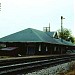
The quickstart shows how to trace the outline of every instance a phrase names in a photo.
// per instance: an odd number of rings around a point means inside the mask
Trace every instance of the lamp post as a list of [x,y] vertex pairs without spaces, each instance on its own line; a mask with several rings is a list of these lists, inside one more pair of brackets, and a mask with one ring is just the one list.
[[61,40],[63,43],[62,39],[63,35],[63,19],[65,19],[62,15],[61,17]]
[[0,12],[1,10],[1,2],[0,4]]

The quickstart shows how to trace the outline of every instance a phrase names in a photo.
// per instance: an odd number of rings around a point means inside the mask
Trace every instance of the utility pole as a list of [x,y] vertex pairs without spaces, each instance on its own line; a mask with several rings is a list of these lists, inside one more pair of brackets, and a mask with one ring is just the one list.
[[50,31],[50,22],[49,24],[49,33]]
[[1,10],[1,2],[0,4],[0,12]]
[[61,34],[62,32],[61,36],[61,40],[63,43],[62,39],[63,35],[63,19],[65,19],[62,15],[61,18]]

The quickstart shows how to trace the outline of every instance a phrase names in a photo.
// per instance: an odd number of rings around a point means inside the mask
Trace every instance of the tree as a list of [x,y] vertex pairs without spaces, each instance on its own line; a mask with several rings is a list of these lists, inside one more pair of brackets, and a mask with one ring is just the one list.
[[59,38],[61,38],[67,41],[71,41],[73,44],[75,42],[74,38],[71,34],[71,30],[64,28],[63,29],[62,33],[60,29],[58,30]]

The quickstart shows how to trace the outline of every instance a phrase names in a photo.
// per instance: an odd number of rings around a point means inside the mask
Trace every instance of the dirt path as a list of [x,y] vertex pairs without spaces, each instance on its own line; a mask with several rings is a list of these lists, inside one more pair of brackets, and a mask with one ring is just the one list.
[[75,70],[71,71],[65,74],[66,75],[75,75]]

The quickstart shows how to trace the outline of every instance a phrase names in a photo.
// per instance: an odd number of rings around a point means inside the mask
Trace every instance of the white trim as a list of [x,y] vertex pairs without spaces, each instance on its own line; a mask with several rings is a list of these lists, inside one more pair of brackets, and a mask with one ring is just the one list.
[[47,45],[46,47],[46,51],[48,51]]
[[41,45],[39,45],[39,51],[41,51]]

